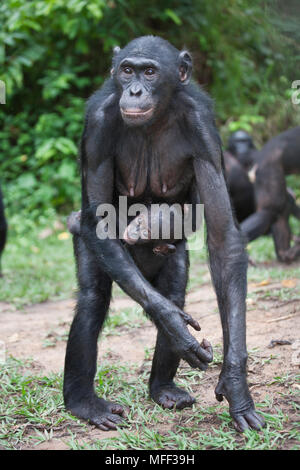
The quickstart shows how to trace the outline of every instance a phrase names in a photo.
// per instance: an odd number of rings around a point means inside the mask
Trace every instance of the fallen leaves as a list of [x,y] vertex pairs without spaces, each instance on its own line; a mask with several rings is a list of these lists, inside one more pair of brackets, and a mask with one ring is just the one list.
[[297,280],[295,279],[284,279],[286,280],[282,280],[281,283],[282,287],[288,288],[292,288],[296,287],[297,283]]

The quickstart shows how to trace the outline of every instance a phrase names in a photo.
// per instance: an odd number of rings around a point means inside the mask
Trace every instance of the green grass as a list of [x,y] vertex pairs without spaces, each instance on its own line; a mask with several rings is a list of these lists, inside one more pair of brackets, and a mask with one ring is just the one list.
[[[2,264],[4,277],[0,279],[0,301],[10,302],[18,308],[30,304],[45,301],[49,299],[54,300],[70,297],[76,285],[72,243],[70,235],[68,239],[59,239],[65,231],[63,223],[59,220],[59,229],[54,230],[55,219],[49,220],[46,226],[45,220],[39,227],[32,223],[20,225],[22,221],[18,218],[10,222],[7,245],[3,254]],[[39,238],[45,229],[50,227],[53,233],[45,239]]]
[[[3,256],[2,264],[4,276],[0,281],[0,301],[10,302],[19,308],[29,304],[50,300],[56,300],[72,296],[76,286],[72,241],[70,236],[65,239],[65,218],[58,219],[54,213],[50,211],[42,217],[41,216],[38,225],[29,219],[24,220],[19,216],[10,217],[9,233],[8,240]],[[259,282],[266,279],[282,280],[288,278],[300,278],[300,264],[283,265],[275,264],[276,259],[272,239],[268,237],[262,237],[248,245],[249,256],[257,263],[257,267],[249,267],[247,279],[251,282]],[[188,291],[192,290],[209,281],[206,264],[207,254],[205,246],[201,251],[190,251],[190,259],[191,265]],[[294,233],[300,234],[300,223],[291,218]],[[114,295],[120,297],[126,296],[116,284],[114,290]],[[46,238],[40,238],[45,230],[51,228],[52,234]]]
[[[279,389],[286,411],[275,405],[272,399],[267,397],[263,402],[257,404],[257,409],[266,418],[267,426],[262,432],[248,431],[242,435],[238,434],[233,430],[226,405],[220,404],[206,408],[201,405],[201,401],[190,409],[179,412],[163,410],[148,399],[147,381],[149,373],[149,363],[145,363],[145,369],[142,374],[136,369],[130,369],[125,365],[109,365],[105,363],[98,369],[95,382],[97,390],[104,398],[114,396],[114,400],[128,408],[127,424],[118,430],[118,436],[104,439],[93,439],[87,434],[88,425],[80,422],[65,411],[62,400],[62,378],[60,374],[52,374],[48,376],[30,373],[30,362],[22,362],[10,357],[0,372],[0,445],[8,450],[32,447],[52,438],[60,438],[70,449],[138,449],[153,450],[160,449],[189,450],[212,449],[250,449],[254,450],[287,448],[300,450],[299,441],[300,437],[299,424],[294,418],[289,418],[287,412],[299,413],[299,393],[290,387],[291,376],[288,380],[275,378],[270,386]],[[178,383],[195,389],[203,373],[181,368],[178,375]]]
[[[220,449],[300,449],[300,430],[296,417],[299,412],[299,389],[292,387],[297,378],[289,373],[285,376],[276,376],[269,382],[270,396],[256,406],[266,419],[267,427],[261,432],[249,431],[240,436],[233,430],[226,403],[203,408],[200,396],[197,405],[178,413],[162,409],[149,400],[147,386],[152,350],[148,348],[145,352],[145,362],[142,368],[104,362],[97,372],[96,383],[98,393],[106,397],[110,397],[129,408],[128,425],[119,429],[117,438],[94,439],[89,437],[88,426],[69,415],[64,409],[62,398],[62,374],[42,375],[36,365],[10,357],[0,370],[0,447],[17,449],[34,446],[53,437],[62,440],[72,449]],[[52,227],[55,219],[51,217],[36,225],[26,220],[21,228],[12,219],[8,242],[3,258],[4,278],[0,280],[0,301],[10,302],[18,308],[31,303],[70,297],[74,294],[75,280],[73,255],[71,239],[61,239],[60,235],[65,229],[61,226],[44,240],[38,236],[45,227]],[[263,237],[248,246],[250,255],[257,263],[257,267],[249,267],[249,282],[258,282],[268,279],[279,282],[285,279],[300,278],[300,263],[284,266],[276,263],[272,240],[268,237]],[[139,307],[123,309],[108,317],[103,334],[107,336],[142,327],[147,321]],[[197,396],[199,386],[211,372],[215,374],[221,366],[221,348],[215,348],[215,359],[205,376],[200,372],[182,366],[176,382]],[[205,263],[206,251],[191,251],[191,275],[188,290],[193,290],[210,279]],[[275,288],[271,287],[258,294],[265,299],[277,297],[283,301],[299,297],[298,289]],[[66,333],[60,336],[53,335],[45,340],[44,347],[51,346],[57,342],[66,340]],[[255,351],[250,352],[250,362],[256,360]],[[121,290],[115,286],[114,294],[120,296]],[[273,360],[273,351],[270,355],[264,362]],[[300,230],[297,224],[295,232]]]

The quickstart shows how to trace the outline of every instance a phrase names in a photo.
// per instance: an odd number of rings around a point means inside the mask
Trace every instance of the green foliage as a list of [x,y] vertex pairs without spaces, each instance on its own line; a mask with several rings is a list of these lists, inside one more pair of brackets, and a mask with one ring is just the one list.
[[[288,94],[294,75],[295,66],[299,57],[298,33],[292,12],[287,16],[276,16],[270,5],[280,8],[282,2],[255,0],[196,0],[173,1],[165,0],[147,2],[139,0],[7,0],[0,5],[0,79],[5,82],[7,92],[6,105],[0,105],[0,173],[7,204],[11,213],[24,212],[35,218],[48,206],[66,212],[80,204],[80,186],[77,165],[77,149],[83,125],[84,101],[102,83],[110,68],[111,50],[114,45],[122,46],[135,37],[147,34],[161,35],[179,48],[188,47],[195,57],[195,79],[207,87],[215,99],[218,118],[226,137],[228,130],[241,126],[259,133],[266,137],[295,123],[300,112],[292,108]],[[272,115],[272,124],[265,126],[265,120]]]
[[71,235],[66,232],[65,217],[58,218],[54,210],[49,208],[39,213],[37,209],[33,212],[33,217],[26,217],[22,214],[12,214],[9,219],[9,234],[7,244],[3,254],[3,277],[0,284],[0,302],[8,302],[19,308],[29,304],[56,299],[70,298],[76,286],[73,250]]

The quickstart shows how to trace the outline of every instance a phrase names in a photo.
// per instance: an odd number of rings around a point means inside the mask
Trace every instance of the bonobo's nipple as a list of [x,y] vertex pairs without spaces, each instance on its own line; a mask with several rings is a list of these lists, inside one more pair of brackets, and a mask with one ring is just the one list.
[[167,191],[167,185],[164,183],[163,182],[162,189],[162,193],[166,193]]
[[129,193],[131,197],[134,197],[134,188],[132,187],[130,187],[130,189]]

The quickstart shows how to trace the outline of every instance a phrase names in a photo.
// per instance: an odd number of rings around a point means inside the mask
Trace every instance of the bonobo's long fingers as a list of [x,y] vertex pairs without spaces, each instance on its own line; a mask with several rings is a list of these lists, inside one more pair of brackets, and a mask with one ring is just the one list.
[[207,362],[212,362],[213,358],[213,350],[211,344],[205,339],[203,339],[199,347],[197,352],[200,357],[202,361]]
[[211,344],[205,339],[204,338],[200,346],[198,343],[197,346],[193,348],[192,353],[189,354],[188,362],[191,367],[198,368],[201,370],[206,370],[208,366],[208,363],[212,361],[213,359],[213,352]]
[[200,325],[199,325],[198,321],[197,321],[190,316],[190,315],[185,312],[181,312],[181,315],[185,322],[197,331],[200,331],[201,329]]
[[185,358],[183,357],[190,366],[194,369],[199,369],[202,371],[203,371],[207,370],[208,366],[208,364],[201,361],[199,359],[196,354],[190,354],[188,358]]

